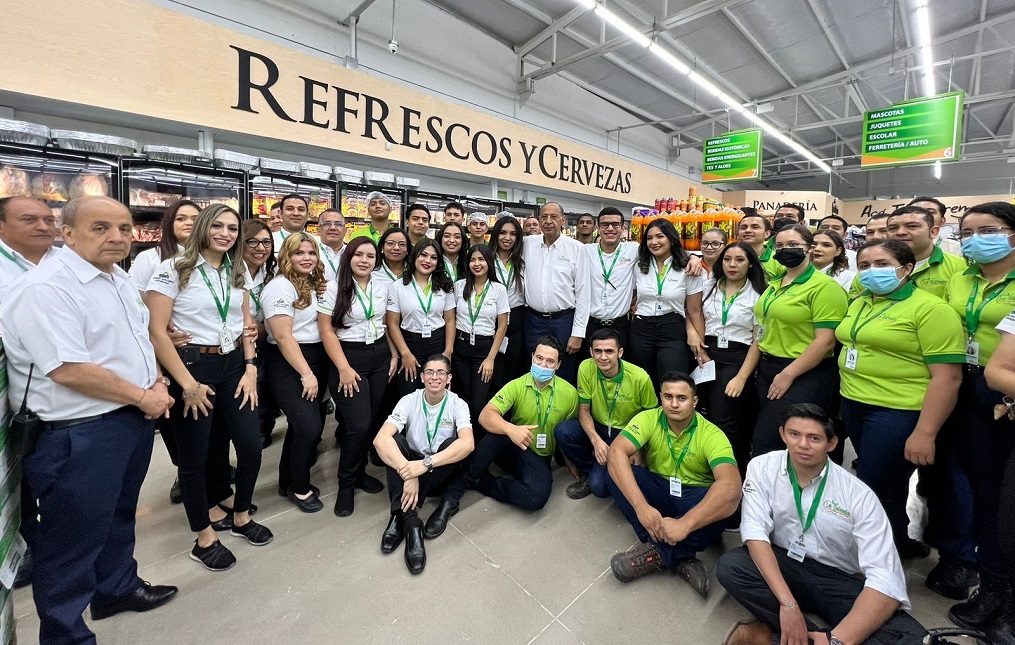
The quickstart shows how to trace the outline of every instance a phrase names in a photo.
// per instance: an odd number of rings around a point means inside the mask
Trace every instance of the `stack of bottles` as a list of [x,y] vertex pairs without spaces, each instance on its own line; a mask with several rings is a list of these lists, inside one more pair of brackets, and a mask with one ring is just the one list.
[[697,195],[695,188],[690,187],[688,198],[677,199],[669,198],[655,200],[655,209],[640,209],[633,214],[631,226],[631,240],[640,241],[645,229],[652,220],[662,218],[672,223],[681,237],[685,250],[700,251],[700,241],[702,233],[712,228],[720,228],[726,233],[730,241],[735,241],[739,220],[743,217],[743,213],[731,206]]

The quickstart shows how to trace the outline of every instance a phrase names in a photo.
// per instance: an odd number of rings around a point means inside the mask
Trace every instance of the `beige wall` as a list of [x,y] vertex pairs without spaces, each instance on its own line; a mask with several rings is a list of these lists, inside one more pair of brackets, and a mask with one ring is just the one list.
[[768,215],[773,214],[781,203],[792,203],[800,205],[805,209],[806,221],[817,220],[832,212],[833,197],[828,193],[817,191],[777,191],[750,190],[746,191],[732,191],[723,193],[722,201],[733,205],[755,207],[761,214]]
[[[890,212],[909,203],[911,197],[891,200],[868,200],[838,201],[839,214],[852,224],[864,224],[872,215],[884,212]],[[1015,203],[1015,195],[1000,195],[954,196],[937,198],[949,208],[945,221],[956,222],[959,215],[971,206],[989,201],[1002,201]]]

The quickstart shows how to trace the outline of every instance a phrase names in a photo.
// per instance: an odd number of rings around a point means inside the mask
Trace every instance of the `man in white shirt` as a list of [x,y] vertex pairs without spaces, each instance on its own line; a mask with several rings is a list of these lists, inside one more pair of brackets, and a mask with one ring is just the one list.
[[524,219],[523,225],[524,235],[525,236],[541,235],[541,228],[539,218],[533,216],[529,216]]
[[345,248],[345,241],[346,229],[344,215],[337,209],[327,209],[320,214],[318,229],[320,240],[321,258],[325,266],[325,276],[327,281],[337,281],[337,274],[343,252]]
[[431,214],[428,208],[423,203],[413,203],[407,207],[405,214],[407,232],[410,244],[414,246],[426,239],[431,220]]
[[576,239],[583,244],[592,244],[595,240],[595,235],[597,228],[596,222],[591,213],[582,213],[578,219],[576,229],[577,234]]
[[918,206],[925,209],[931,213],[934,217],[935,225],[940,230],[934,242],[945,252],[959,256],[961,255],[961,246],[960,242],[946,235],[945,222],[945,214],[948,210],[946,205],[936,198],[927,196],[918,196],[906,205],[909,206]]
[[534,352],[538,338],[551,335],[567,345],[557,374],[569,383],[575,384],[577,364],[575,356],[581,348],[588,322],[590,306],[590,278],[587,255],[584,245],[562,234],[565,219],[562,207],[553,201],[541,206],[539,220],[543,235],[524,238],[523,258],[525,262],[524,289],[527,307],[525,321],[525,335],[527,351]]
[[[420,573],[425,567],[426,559],[423,538],[434,539],[444,532],[453,507],[443,499],[424,527],[417,513],[429,492],[440,488],[456,471],[460,463],[473,451],[474,441],[468,405],[448,388],[451,380],[451,363],[445,356],[438,354],[429,358],[422,367],[423,388],[402,398],[379,431],[373,445],[387,466],[387,478],[391,507],[391,518],[382,536],[381,551],[390,554],[406,536],[405,563],[411,573]],[[433,530],[436,518],[441,518],[438,531]]]
[[271,205],[269,213],[269,228],[272,233],[274,233],[282,229],[283,225],[281,210],[281,202],[277,202]]
[[63,208],[63,235],[66,245],[52,259],[26,275],[0,307],[0,330],[8,353],[12,399],[20,401],[28,390],[27,405],[42,421],[36,444],[27,446],[22,468],[32,494],[39,502],[40,521],[34,547],[33,595],[40,620],[40,643],[96,642],[81,615],[90,603],[92,619],[102,619],[124,611],[145,611],[166,603],[177,591],[176,587],[152,586],[138,577],[134,558],[135,516],[139,492],[149,465],[154,439],[154,419],[165,414],[173,403],[157,365],[154,349],[148,338],[148,312],[126,272],[115,265],[128,255],[133,231],[130,212],[120,203],[104,196],[73,199]]
[[0,302],[4,298],[13,281],[39,264],[55,255],[58,251],[53,245],[56,237],[55,216],[50,208],[38,199],[27,197],[10,197],[0,199]]
[[[743,487],[741,533],[745,546],[727,552],[718,560],[717,577],[726,590],[759,620],[739,622],[727,636],[724,645],[757,645],[781,642],[792,644],[839,645],[846,643],[919,645],[928,632],[904,610],[910,609],[904,574],[886,514],[872,490],[826,456],[837,446],[833,423],[820,407],[807,403],[790,406],[779,430],[788,450],[769,453],[751,460]],[[803,612],[814,613],[832,627],[824,631],[806,619]]]
[[308,220],[310,216],[309,205],[305,197],[294,193],[284,196],[281,200],[282,229],[272,233],[275,255],[277,255],[285,238],[294,233],[304,231]]
[[617,207],[608,206],[601,210],[598,216],[598,243],[584,245],[583,251],[587,257],[590,279],[590,315],[580,355],[587,356],[590,349],[589,339],[597,331],[606,327],[618,333],[620,348],[626,347],[630,325],[629,314],[635,289],[635,274],[638,258],[638,244],[634,242],[621,242],[625,217]]

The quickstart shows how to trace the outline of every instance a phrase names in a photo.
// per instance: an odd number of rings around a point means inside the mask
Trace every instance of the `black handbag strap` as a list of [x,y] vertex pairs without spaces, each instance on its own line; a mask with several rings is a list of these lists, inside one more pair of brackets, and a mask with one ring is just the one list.
[[28,394],[31,382],[34,369],[34,362],[30,366],[26,387],[21,405],[19,412],[21,414],[27,413],[27,402]]

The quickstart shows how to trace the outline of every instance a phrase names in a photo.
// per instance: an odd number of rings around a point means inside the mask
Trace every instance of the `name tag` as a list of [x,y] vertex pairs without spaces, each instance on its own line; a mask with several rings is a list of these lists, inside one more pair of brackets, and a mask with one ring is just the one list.
[[372,344],[377,340],[378,336],[378,331],[372,322],[367,325],[365,332],[365,338],[364,340],[365,344]]
[[663,309],[663,306],[661,302],[657,302],[655,306],[655,313],[657,314],[661,314]]
[[764,338],[765,333],[765,329],[766,329],[764,325],[758,325],[757,330],[757,340],[760,341]]
[[236,338],[232,332],[228,328],[224,328],[219,331],[220,348],[220,352],[224,354],[228,353],[235,348]]
[[429,320],[425,320],[422,324],[421,333],[421,338],[430,338],[432,335],[432,326]]
[[536,449],[547,449],[547,434],[536,434]]
[[846,349],[846,354],[844,364],[845,369],[855,370],[857,366],[858,355],[858,351],[855,347],[851,347]]
[[469,333],[469,339],[470,345],[474,346],[475,345],[476,337],[474,331]]
[[804,562],[806,555],[806,544],[802,533],[790,546],[788,550],[788,556],[793,559],[799,562]]
[[972,365],[979,365],[979,344],[977,341],[969,340],[966,344],[966,363]]
[[608,295],[606,291],[604,289],[604,291],[601,298],[601,303],[605,305],[606,304],[608,304]]
[[724,349],[728,349],[729,344],[727,338],[725,334],[725,330],[720,330],[717,337],[717,348]]
[[682,480],[677,477],[670,477],[669,484],[669,492],[671,496],[678,497],[682,497]]

